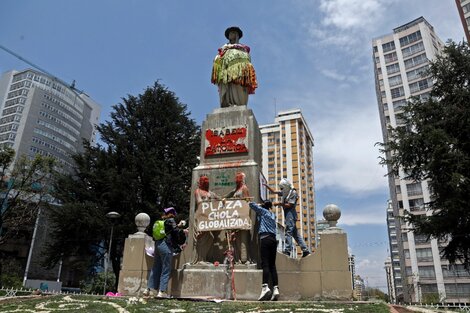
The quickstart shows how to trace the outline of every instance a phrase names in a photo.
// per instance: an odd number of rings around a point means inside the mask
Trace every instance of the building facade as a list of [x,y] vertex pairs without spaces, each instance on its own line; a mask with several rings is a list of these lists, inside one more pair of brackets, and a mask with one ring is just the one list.
[[464,31],[466,37],[466,41],[470,43],[470,0],[455,0],[459,14]]
[[0,79],[0,146],[12,147],[16,152],[16,158],[25,155],[32,158],[37,154],[53,157],[61,165],[63,171],[70,171],[73,164],[72,155],[83,150],[83,138],[95,144],[95,128],[99,121],[100,111],[100,106],[85,94],[74,89],[56,78],[38,71],[29,69],[22,71],[10,71],[3,74]]
[[388,292],[390,299],[391,303],[396,303],[398,298],[399,301],[403,301],[403,290],[401,273],[399,248],[397,237],[396,220],[394,215],[392,201],[389,200],[387,204],[387,226],[389,241],[389,246],[390,256],[385,263],[385,268],[387,280]]
[[[283,178],[287,178],[294,186],[297,191],[299,197],[296,209],[298,214],[297,229],[309,248],[313,250],[316,246],[316,223],[314,186],[313,163],[313,150],[314,142],[313,137],[303,116],[299,109],[289,110],[290,111],[279,112],[273,124],[264,125],[260,126],[262,137],[262,171],[267,181],[268,185],[277,190],[279,181]],[[284,216],[281,208],[277,207],[276,212],[277,219],[280,224],[284,225]],[[277,196],[272,194],[270,196],[271,201],[278,201]],[[301,254],[301,250],[297,247],[297,253]]]
[[[54,77],[36,70],[28,69],[21,71],[10,71],[0,75],[0,147],[9,147],[15,150],[15,159],[12,163],[11,168],[22,155],[32,159],[38,154],[54,158],[57,162],[57,171],[64,173],[70,173],[73,166],[72,154],[83,152],[83,139],[88,140],[91,144],[95,144],[96,126],[99,122],[100,112],[100,106],[88,96]],[[25,264],[25,271],[24,280],[37,279],[47,281],[69,281],[68,276],[73,275],[74,269],[62,270],[60,265],[48,270],[42,266],[43,250],[49,237],[50,227],[47,210],[43,210],[37,214],[34,230],[30,229],[33,225],[24,225],[24,236],[10,239],[0,249]]]
[[364,278],[363,280],[360,275],[355,275],[354,278],[355,283],[354,284],[353,294],[353,298],[358,301],[362,301],[365,295],[366,287],[364,282]]
[[355,280],[354,278],[356,274],[355,265],[355,255],[351,255],[351,253],[348,257],[348,264],[349,270],[351,274],[351,279],[352,285],[353,291],[355,287]]
[[384,268],[386,273],[387,289],[390,303],[394,304],[397,303],[396,300],[396,295],[395,291],[396,289],[394,284],[395,282],[393,274],[392,262],[390,257],[388,257],[386,261],[384,263]]
[[[397,299],[402,294],[404,302],[425,302],[436,298],[441,301],[452,302],[470,301],[470,277],[464,275],[459,264],[454,268],[450,266],[447,260],[441,259],[440,250],[446,243],[417,234],[412,231],[412,225],[408,225],[401,219],[406,211],[418,215],[428,215],[433,214],[423,205],[431,200],[431,196],[427,181],[411,181],[405,179],[405,174],[401,169],[398,176],[389,175],[389,184],[396,235],[391,237],[395,237],[400,264],[401,276],[395,276],[395,286],[397,290],[401,279],[403,293],[397,292]],[[373,49],[374,70],[379,111],[383,134],[384,142],[388,140],[388,126],[395,127],[403,125],[398,114],[402,112],[401,108],[411,96],[415,96],[426,100],[429,96],[434,81],[424,73],[429,67],[430,60],[434,60],[443,48],[443,43],[437,36],[433,27],[422,17],[421,17],[394,29],[393,33],[374,39],[372,43]]]

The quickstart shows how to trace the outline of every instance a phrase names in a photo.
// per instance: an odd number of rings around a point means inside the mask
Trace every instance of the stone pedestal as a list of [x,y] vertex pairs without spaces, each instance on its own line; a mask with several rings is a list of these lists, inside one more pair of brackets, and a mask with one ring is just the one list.
[[322,232],[320,245],[315,252],[311,255],[301,259],[292,259],[278,252],[276,264],[279,278],[279,286],[281,294],[280,300],[298,300],[302,299],[307,300],[352,300],[352,288],[351,273],[348,266],[347,236],[341,229],[337,228],[334,230],[329,230]]
[[[196,204],[194,193],[198,186],[199,176],[204,175],[209,176],[210,184],[209,189],[222,197],[236,188],[235,177],[238,172],[245,173],[245,181],[253,201],[260,202],[260,196],[261,154],[261,135],[258,124],[251,109],[244,106],[219,108],[208,114],[202,126],[200,165],[193,169],[190,208],[190,221],[188,249],[191,255],[186,250],[184,258],[189,262],[195,259],[193,247],[194,219]],[[235,130],[246,130],[246,136],[243,142],[246,151],[240,152],[222,152],[223,144],[217,153],[213,154],[207,153],[208,148],[214,147],[211,143],[207,134],[214,131],[229,133]],[[218,233],[218,237],[214,244],[213,252],[206,261],[223,263],[225,257],[224,252],[229,248],[224,231]],[[247,236],[252,244],[241,249],[246,248],[252,262],[258,263],[259,259],[258,255],[257,236],[253,228]],[[254,211],[250,214],[254,226],[256,221]],[[229,136],[221,136],[222,139]]]
[[138,233],[131,235],[125,240],[122,268],[119,277],[118,292],[124,295],[137,295],[147,288],[147,282],[150,271],[153,265],[153,258],[148,256],[145,252],[145,247],[153,245],[153,241],[151,237],[143,233]]
[[[235,176],[238,171],[246,174],[246,184],[255,203],[260,201],[261,149],[261,133],[252,111],[244,106],[216,109],[208,115],[202,126],[202,135],[200,165],[194,168],[192,178],[189,237],[187,248],[174,260],[172,276],[169,287],[172,295],[177,297],[214,298],[225,299],[256,300],[259,296],[262,280],[262,272],[259,268],[260,261],[255,214],[251,212],[252,225],[247,246],[252,263],[236,265],[232,272],[224,263],[224,251],[229,248],[223,230],[218,232],[218,238],[211,246],[212,250],[207,263],[194,263],[195,249],[193,240],[196,203],[194,193],[201,175],[209,176],[209,189],[222,197],[235,188]],[[313,254],[302,259],[293,259],[278,253],[276,262],[279,278],[280,300],[321,299],[350,300],[352,296],[351,274],[348,267],[347,239],[346,234],[336,227],[321,233],[321,245]],[[130,237],[126,241],[123,266],[118,290],[125,295],[136,295],[146,287],[148,274],[153,260],[145,255],[145,237]],[[241,144],[242,148],[235,152],[220,150],[216,153],[206,153],[213,147],[206,137],[207,131],[228,134],[246,131],[246,140]]]

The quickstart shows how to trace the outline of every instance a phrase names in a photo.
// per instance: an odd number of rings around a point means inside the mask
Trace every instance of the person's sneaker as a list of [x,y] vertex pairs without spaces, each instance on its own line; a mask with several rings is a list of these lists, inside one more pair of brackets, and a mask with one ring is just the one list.
[[149,288],[145,289],[142,293],[142,295],[145,297],[151,297],[155,296],[155,290],[153,290]]
[[277,301],[279,297],[279,290],[278,286],[274,286],[273,289],[272,295],[271,297],[271,301]]
[[288,251],[284,250],[282,253],[288,256],[290,256],[290,251]]
[[262,290],[259,298],[258,301],[265,301],[270,299],[271,295],[271,291],[266,283],[262,285]]
[[311,254],[308,250],[304,251],[303,250],[302,257],[303,258]]
[[164,291],[159,291],[156,297],[159,298],[169,298],[170,296]]

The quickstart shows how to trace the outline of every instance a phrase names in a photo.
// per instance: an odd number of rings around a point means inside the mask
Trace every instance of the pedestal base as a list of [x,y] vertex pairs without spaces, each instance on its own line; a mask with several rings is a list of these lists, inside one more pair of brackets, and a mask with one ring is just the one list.
[[232,272],[226,265],[214,266],[215,265],[194,264],[196,265],[186,265],[185,268],[176,270],[172,277],[171,290],[171,294],[179,297],[198,298],[225,299],[250,300],[257,300],[261,288],[262,278],[262,271],[255,268],[257,264],[243,265],[237,265]]

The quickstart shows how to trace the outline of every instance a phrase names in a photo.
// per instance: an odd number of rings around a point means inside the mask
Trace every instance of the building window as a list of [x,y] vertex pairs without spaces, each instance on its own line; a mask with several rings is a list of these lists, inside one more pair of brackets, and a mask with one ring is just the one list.
[[404,61],[405,67],[406,69],[414,67],[420,64],[426,63],[428,60],[425,53],[421,54],[412,58],[408,59]]
[[406,101],[405,99],[401,99],[401,100],[394,101],[393,103],[393,107],[395,112],[398,111],[400,111],[402,106],[406,105]]
[[427,89],[431,87],[432,85],[432,81],[429,79],[425,79],[411,84],[409,84],[410,92],[412,93]]
[[421,284],[421,290],[422,294],[438,294],[437,284]]
[[423,74],[425,74],[429,67],[430,66],[426,65],[418,68],[407,72],[407,77],[408,81],[411,81],[423,77]]
[[424,51],[424,46],[423,42],[418,42],[420,43],[417,43],[408,47],[402,49],[403,57],[405,58],[414,54],[421,51]]
[[395,190],[397,194],[401,194],[401,189],[400,185],[396,185],[395,188]]
[[393,99],[404,96],[405,94],[404,89],[403,87],[399,87],[397,88],[391,89],[391,93],[392,99]]
[[384,55],[385,63],[387,64],[392,62],[397,61],[398,57],[397,59],[397,53],[395,52],[394,52]]
[[400,71],[400,69],[398,63],[394,63],[396,64],[393,64],[386,66],[387,74],[389,75]]
[[392,87],[402,84],[402,80],[401,75],[395,75],[397,76],[393,76],[389,78],[389,82],[391,88]]
[[410,211],[419,211],[424,209],[424,199],[422,198],[416,198],[418,199],[413,199],[409,200],[409,203]]
[[467,4],[462,7],[464,14],[470,12],[470,3]]
[[399,39],[401,47],[417,41],[421,39],[421,34],[419,30],[418,31],[409,35],[403,37]]
[[433,260],[433,257],[431,248],[417,248],[416,251],[417,261],[420,262],[429,262]]
[[424,244],[429,243],[428,236],[426,235],[419,234],[415,234],[414,236],[414,240],[416,244]]
[[390,51],[395,50],[395,45],[394,41],[393,41],[386,43],[382,44],[382,48],[384,53]]
[[410,196],[422,195],[422,188],[421,183],[417,182],[419,183],[415,183],[407,184],[407,195]]

